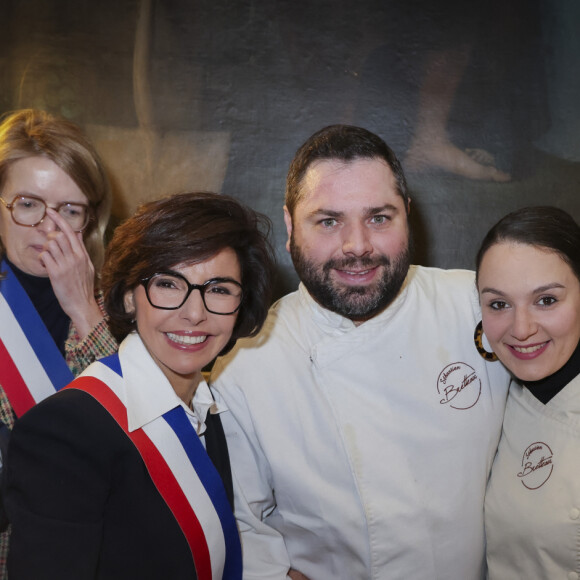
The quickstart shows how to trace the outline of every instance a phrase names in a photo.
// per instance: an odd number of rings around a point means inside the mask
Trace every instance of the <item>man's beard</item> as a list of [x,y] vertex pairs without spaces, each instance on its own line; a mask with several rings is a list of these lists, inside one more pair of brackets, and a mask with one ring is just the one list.
[[[340,260],[330,260],[321,266],[308,261],[291,236],[290,251],[294,266],[300,279],[314,299],[326,309],[355,321],[363,321],[373,317],[380,312],[394,300],[402,286],[410,265],[410,251],[408,245],[392,260],[384,254],[375,258],[365,257],[359,258],[353,257]],[[350,286],[332,281],[331,270],[369,269],[382,266],[384,270],[381,278],[373,284],[361,286]]]

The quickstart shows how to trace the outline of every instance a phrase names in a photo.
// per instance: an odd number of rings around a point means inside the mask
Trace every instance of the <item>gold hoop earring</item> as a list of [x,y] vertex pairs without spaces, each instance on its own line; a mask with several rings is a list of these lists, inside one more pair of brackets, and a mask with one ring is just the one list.
[[482,320],[477,325],[475,329],[474,336],[474,341],[476,348],[479,353],[486,361],[490,362],[494,362],[498,360],[497,356],[494,352],[490,352],[486,351],[483,345],[483,333]]

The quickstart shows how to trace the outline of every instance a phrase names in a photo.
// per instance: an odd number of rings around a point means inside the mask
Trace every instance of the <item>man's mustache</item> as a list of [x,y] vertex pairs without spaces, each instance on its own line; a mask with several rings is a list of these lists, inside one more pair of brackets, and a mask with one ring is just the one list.
[[341,259],[332,259],[325,263],[323,268],[325,272],[331,269],[338,269],[343,270],[354,269],[359,270],[370,269],[379,266],[391,266],[391,261],[387,256],[383,255],[374,258],[368,257],[359,258],[353,257]]

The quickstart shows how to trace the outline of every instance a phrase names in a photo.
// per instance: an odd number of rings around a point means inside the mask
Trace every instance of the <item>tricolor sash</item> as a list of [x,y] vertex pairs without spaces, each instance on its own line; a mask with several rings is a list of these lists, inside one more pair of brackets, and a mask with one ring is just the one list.
[[41,318],[11,269],[5,261],[0,261],[0,272],[6,277],[0,281],[0,384],[5,392],[18,418],[34,405],[62,388],[72,381],[74,377],[61,353]]
[[81,390],[91,395],[110,413],[133,443],[139,452],[157,489],[171,510],[183,532],[190,547],[197,574],[198,580],[240,580],[242,576],[242,563],[241,548],[236,523],[221,478],[182,407],[178,406],[139,429],[130,432],[128,428],[127,409],[119,396],[123,379],[118,354],[114,354],[91,365],[83,374],[67,387]]

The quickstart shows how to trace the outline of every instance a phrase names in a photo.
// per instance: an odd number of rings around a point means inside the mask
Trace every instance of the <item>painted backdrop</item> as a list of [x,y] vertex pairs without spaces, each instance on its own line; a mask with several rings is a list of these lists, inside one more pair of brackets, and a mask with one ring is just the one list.
[[23,107],[40,107],[65,116],[80,124],[95,142],[109,168],[115,188],[114,224],[131,214],[140,202],[178,191],[198,189],[222,191],[239,198],[271,217],[280,260],[279,295],[296,287],[296,277],[284,248],[285,232],[282,217],[285,173],[295,150],[314,131],[330,123],[357,123],[381,135],[403,160],[412,193],[412,219],[418,263],[446,267],[472,267],[475,251],[484,233],[499,217],[520,206],[548,203],[561,206],[580,220],[580,36],[580,4],[575,0],[494,0],[469,2],[452,0],[319,0],[2,0],[0,35],[0,113]]

